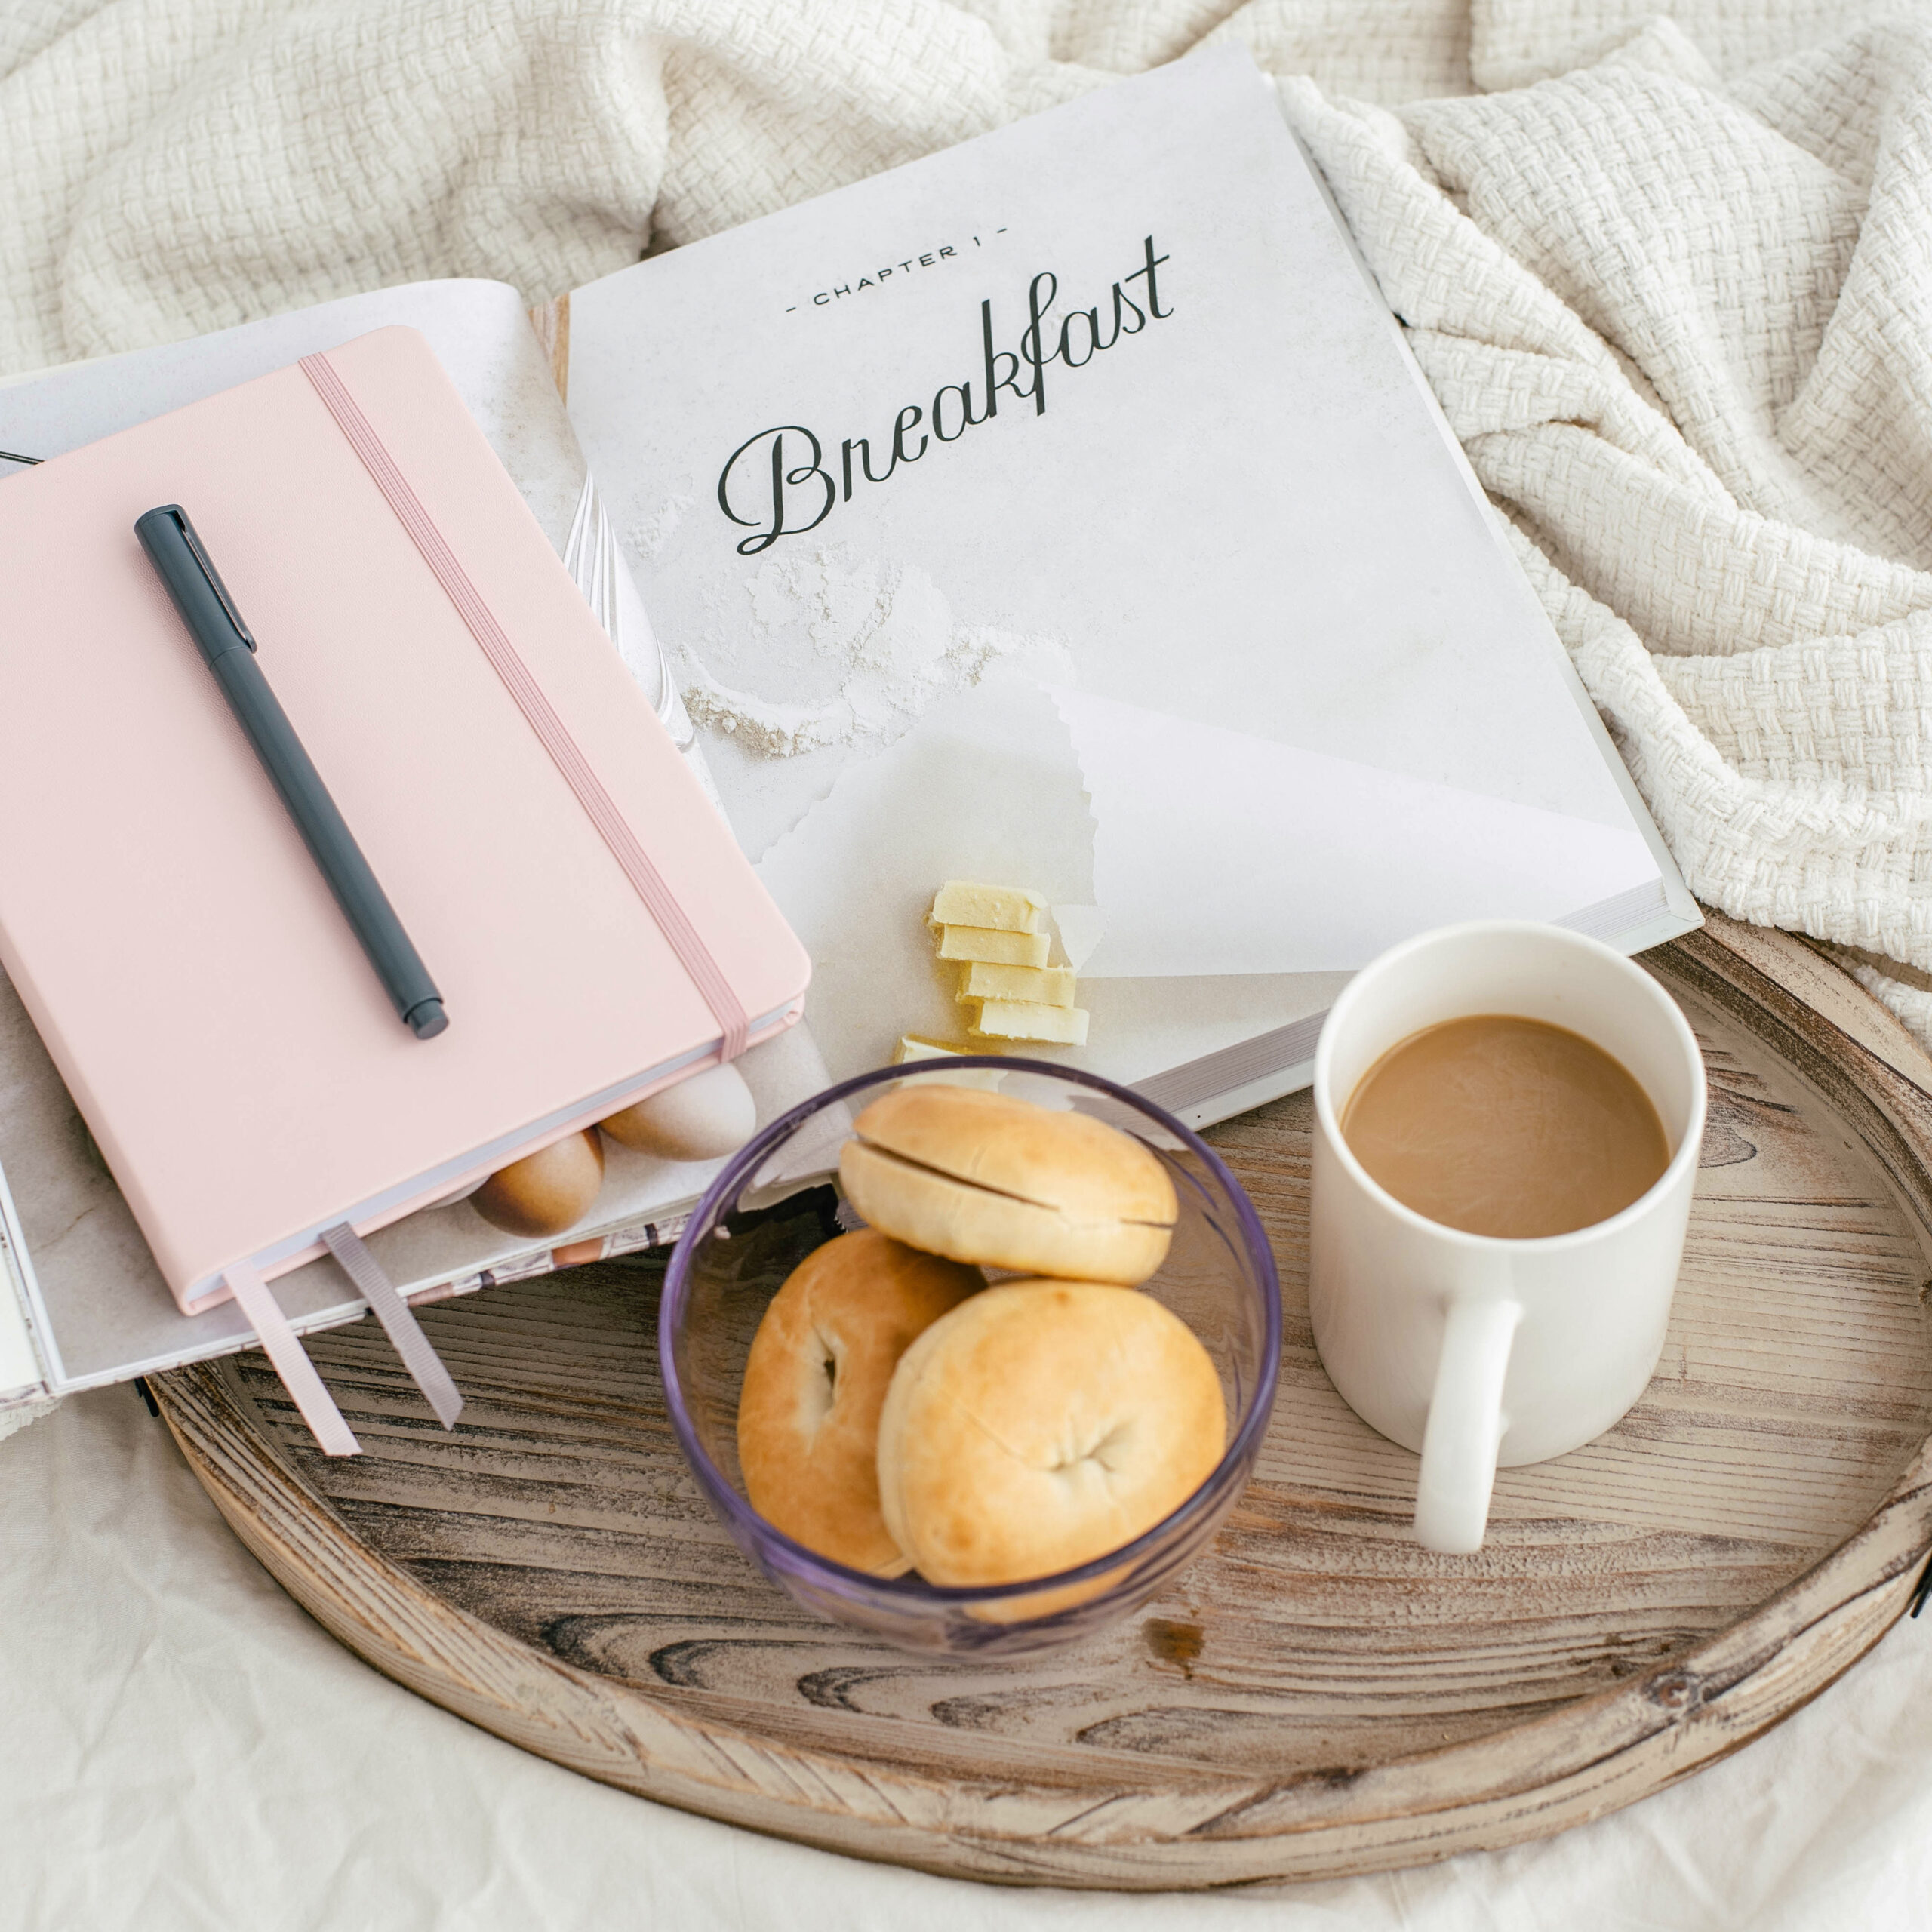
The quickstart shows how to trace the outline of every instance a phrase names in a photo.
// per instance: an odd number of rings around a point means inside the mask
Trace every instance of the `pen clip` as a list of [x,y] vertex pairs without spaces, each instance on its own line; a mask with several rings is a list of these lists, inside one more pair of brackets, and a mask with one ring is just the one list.
[[256,641],[242,617],[223,583],[203,547],[192,525],[180,505],[164,506],[164,513],[173,518],[189,549],[237,633],[251,653],[257,651]]

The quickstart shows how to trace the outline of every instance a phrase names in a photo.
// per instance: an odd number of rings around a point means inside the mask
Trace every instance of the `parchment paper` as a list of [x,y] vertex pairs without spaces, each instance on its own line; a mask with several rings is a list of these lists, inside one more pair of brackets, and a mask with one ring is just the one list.
[[1545,810],[1072,690],[1053,693],[1097,828],[1093,866],[1101,937],[1081,970],[1091,979],[1354,971],[1407,935],[1459,919],[1494,917],[1558,920],[1656,878],[1657,868],[1644,838],[1634,829]]
[[934,709],[890,749],[849,764],[825,798],[764,855],[759,874],[811,953],[815,974],[807,1010],[835,1078],[884,1063],[903,1032],[971,1048],[955,966],[939,963],[926,918],[937,887],[951,877],[1029,886],[1050,898],[1062,956],[1081,971],[1078,1001],[1091,1015],[1088,1048],[1020,1049],[1135,1081],[1323,1011],[1349,974],[1402,936],[1454,919],[1491,915],[1558,919],[1657,876],[1641,835],[1063,688],[1005,675]]

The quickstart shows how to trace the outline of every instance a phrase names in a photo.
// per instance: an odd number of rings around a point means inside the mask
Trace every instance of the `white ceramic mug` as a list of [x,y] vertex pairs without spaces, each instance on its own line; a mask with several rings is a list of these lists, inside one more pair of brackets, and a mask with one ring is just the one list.
[[[1601,944],[1564,929],[1528,922],[1482,921],[1425,933],[1388,951],[1356,975],[1331,1010],[1316,1049],[1310,1300],[1315,1342],[1330,1379],[1364,1421],[1422,1457],[1414,1525],[1418,1540],[1437,1551],[1472,1552],[1483,1540],[1496,1467],[1538,1462],[1577,1447],[1616,1423],[1643,1391],[1661,1352],[1684,1243],[1706,1113],[1704,1066],[1691,1030],[1675,1002],[1642,968]],[[1513,1014],[1559,1026],[1589,1039],[1623,1063],[1651,1097],[1666,1132],[1672,1158],[1662,1177],[1637,1201],[1607,1220],[1562,1235],[1518,1240],[1470,1234],[1431,1221],[1402,1204],[1369,1177],[1343,1140],[1339,1120],[1355,1086],[1383,1053],[1438,1022],[1479,1014]]]

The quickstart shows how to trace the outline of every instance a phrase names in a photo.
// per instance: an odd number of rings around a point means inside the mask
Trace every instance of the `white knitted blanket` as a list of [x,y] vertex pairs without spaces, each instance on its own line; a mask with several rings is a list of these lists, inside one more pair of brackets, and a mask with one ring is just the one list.
[[1242,38],[1272,72],[1484,483],[1515,528],[1521,554],[1694,891],[1727,912],[1855,949],[1854,968],[1923,1036],[1932,1040],[1932,5],[1892,6],[1884,24],[1833,0],[1676,0],[1674,22],[1648,19],[1659,0],[14,0],[0,21],[0,118],[10,191],[0,198],[0,371],[148,343],[380,284],[438,275],[496,275],[539,299],[672,245],[921,154],[1216,38]]

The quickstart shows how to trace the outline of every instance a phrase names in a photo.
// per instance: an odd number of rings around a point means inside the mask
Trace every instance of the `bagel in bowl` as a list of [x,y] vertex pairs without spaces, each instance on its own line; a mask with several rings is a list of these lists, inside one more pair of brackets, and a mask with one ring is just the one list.
[[871,1228],[842,1235],[815,1250],[793,1271],[766,1309],[749,1354],[740,1395],[736,1434],[746,1497],[777,1529],[821,1556],[879,1576],[899,1575],[909,1566],[880,1515],[875,1441],[879,1417],[895,1367],[905,1349],[935,1321],[985,1286],[977,1270],[909,1247]]
[[884,1530],[921,1576],[940,1586],[1000,1586],[1051,1576],[1120,1549],[1170,1515],[1212,1475],[1225,1450],[1226,1409],[1219,1376],[1204,1346],[1185,1323],[1152,1297],[1110,1284],[1027,1278],[992,1286],[940,1317],[904,1351],[893,1377],[877,1429],[878,1493]]
[[958,1261],[1048,1276],[1134,1287],[1150,1278],[1165,1259],[1178,1209],[1172,1179],[1158,1157],[1134,1137],[1081,1112],[1053,1110],[1004,1094],[925,1081],[901,1085],[864,1109],[840,1155],[841,1185],[864,1221],[912,1246]]

